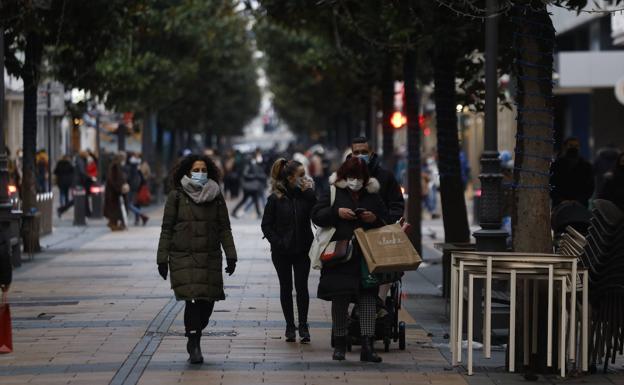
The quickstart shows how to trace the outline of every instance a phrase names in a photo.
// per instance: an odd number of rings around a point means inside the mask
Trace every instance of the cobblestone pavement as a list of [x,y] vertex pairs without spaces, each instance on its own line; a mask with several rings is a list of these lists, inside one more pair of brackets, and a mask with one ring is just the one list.
[[[232,220],[240,260],[235,275],[225,278],[227,299],[216,304],[213,316],[202,342],[205,364],[196,366],[188,365],[181,311],[184,304],[174,301],[169,285],[158,276],[155,263],[160,211],[156,211],[148,227],[132,227],[129,231],[111,233],[100,220],[90,222],[88,227],[74,228],[61,221],[53,234],[43,239],[44,251],[16,271],[11,294],[15,352],[9,355],[0,355],[0,384],[196,384],[376,384],[506,384],[523,381],[521,376],[489,370],[468,378],[462,369],[451,368],[446,358],[448,348],[431,340],[431,335],[418,323],[419,313],[440,312],[439,302],[424,302],[423,309],[410,308],[412,315],[403,310],[400,316],[407,324],[407,349],[401,352],[394,343],[389,353],[380,353],[384,360],[382,364],[360,364],[358,346],[342,363],[331,361],[329,303],[314,298],[319,272],[313,271],[309,282],[312,299],[310,309],[312,344],[286,343],[283,337],[284,327],[279,300],[277,278],[270,260],[268,244],[261,237],[258,221],[253,219]],[[624,377],[591,376],[565,381],[591,383],[624,383]],[[539,382],[559,381],[549,378]]]

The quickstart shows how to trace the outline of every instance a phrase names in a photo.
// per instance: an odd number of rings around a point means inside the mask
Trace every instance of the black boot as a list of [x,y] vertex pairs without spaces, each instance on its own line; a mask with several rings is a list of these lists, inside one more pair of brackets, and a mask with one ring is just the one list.
[[297,328],[293,325],[287,325],[285,333],[286,341],[287,342],[296,342],[296,334]]
[[373,337],[366,336],[362,336],[361,341],[361,352],[360,361],[367,362],[371,362],[378,363],[382,362],[382,358],[377,355],[374,349],[374,341]]
[[301,343],[305,344],[310,343],[310,338],[311,338],[309,330],[309,327],[307,323],[300,323],[298,329]]
[[201,332],[197,332],[195,333],[187,333],[188,340],[187,343],[187,351],[189,355],[189,362],[192,364],[199,364],[203,363],[203,358],[201,350],[200,342],[201,338]]
[[332,358],[334,360],[342,361],[346,359],[346,355],[347,343],[346,336],[334,336],[334,350]]

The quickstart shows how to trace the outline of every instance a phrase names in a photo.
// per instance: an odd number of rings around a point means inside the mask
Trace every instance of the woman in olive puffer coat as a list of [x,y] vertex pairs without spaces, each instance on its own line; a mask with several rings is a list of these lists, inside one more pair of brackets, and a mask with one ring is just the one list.
[[171,273],[171,285],[177,299],[186,302],[184,317],[185,328],[188,339],[187,348],[190,363],[203,363],[200,346],[201,331],[207,326],[214,306],[214,302],[225,299],[222,272],[222,247],[225,252],[227,263],[226,272],[230,275],[234,272],[237,258],[230,225],[227,207],[218,183],[219,172],[213,161],[206,157],[195,155],[189,155],[181,161],[179,165],[172,173],[174,188],[168,195],[165,207],[157,257],[158,271],[165,280],[169,269]]

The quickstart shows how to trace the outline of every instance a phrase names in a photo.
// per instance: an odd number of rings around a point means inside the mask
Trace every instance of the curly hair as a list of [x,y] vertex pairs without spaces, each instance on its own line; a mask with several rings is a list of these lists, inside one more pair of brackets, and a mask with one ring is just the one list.
[[172,169],[170,173],[171,180],[170,181],[171,185],[175,188],[181,187],[181,180],[185,175],[189,175],[193,165],[197,161],[204,161],[207,167],[208,178],[213,180],[219,182],[221,178],[221,172],[212,159],[204,155],[192,154],[181,159]]

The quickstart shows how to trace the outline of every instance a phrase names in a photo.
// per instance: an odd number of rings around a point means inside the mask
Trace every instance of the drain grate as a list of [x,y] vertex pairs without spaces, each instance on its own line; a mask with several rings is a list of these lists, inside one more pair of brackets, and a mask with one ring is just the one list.
[[[228,330],[226,331],[214,331],[202,332],[203,337],[204,336],[213,337],[234,337],[238,336],[239,333],[233,330]],[[171,336],[179,336],[184,337],[186,333],[182,332],[167,332],[166,335]]]
[[51,315],[43,314],[36,317],[13,317],[13,321],[48,321],[53,319],[55,315]]
[[40,302],[11,302],[10,305],[14,307],[38,307],[59,306],[67,306],[78,305],[80,301],[42,301]]

